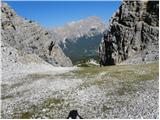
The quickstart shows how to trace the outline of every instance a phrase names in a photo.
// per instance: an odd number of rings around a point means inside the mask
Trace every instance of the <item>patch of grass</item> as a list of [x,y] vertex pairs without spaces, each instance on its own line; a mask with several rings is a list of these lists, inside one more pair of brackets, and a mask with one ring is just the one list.
[[117,70],[110,71],[110,73],[111,77],[116,78],[120,80],[124,80],[129,79],[127,80],[134,78],[131,76],[135,76],[134,71],[132,70],[121,70],[117,69]]
[[63,73],[61,74],[55,75],[55,77],[59,77],[63,79],[67,79],[65,78],[69,79],[76,78],[76,76],[71,72],[65,72],[67,73]]
[[1,84],[1,87],[7,87],[7,84]]
[[30,119],[34,117],[32,116],[37,117],[38,117],[46,113],[42,113],[42,109],[47,109],[49,108],[50,110],[50,106],[52,103],[53,107],[55,107],[59,104],[63,104],[64,100],[63,99],[53,98],[49,98],[47,99],[42,103],[41,104],[34,106],[36,105],[32,105],[29,109],[28,107],[27,111],[23,112],[25,111],[21,111],[17,109],[13,110],[16,112],[13,114],[13,118],[20,119]]
[[78,67],[97,67],[97,65],[87,62],[85,63],[81,63],[76,66]]
[[105,83],[105,81],[103,80],[95,80],[91,82],[91,85],[99,85],[99,86]]
[[122,87],[117,90],[117,93],[120,95],[124,95],[126,93],[131,94],[135,92],[136,90],[137,92],[137,84],[141,82],[142,81],[150,80],[154,80],[158,78],[159,74],[158,65],[158,63],[154,63],[150,64],[136,65],[134,65],[132,66],[133,70],[130,69],[130,70],[121,71],[121,75],[114,73],[115,76],[120,79],[123,80],[122,85]]
[[77,65],[77,67],[90,67],[88,64],[84,63]]
[[[89,76],[89,75],[93,77],[99,74],[99,73],[106,72],[109,74],[110,74],[111,77],[116,78],[122,80],[143,80],[154,79],[156,75],[157,77],[159,73],[158,67],[158,63],[153,63],[151,64],[134,65],[123,65],[111,66],[101,67],[103,68],[97,67],[84,67],[79,70],[73,72],[75,76],[85,77]],[[146,72],[143,74],[141,74],[142,71]]]
[[[122,83],[122,87],[118,89],[117,93],[120,95],[124,95],[126,93],[131,93],[135,91],[136,89],[134,85],[139,83],[141,81],[148,80],[152,80],[157,79],[157,78],[159,75],[158,63],[152,63],[150,64],[132,65],[120,65],[114,66],[98,67],[84,67],[79,70],[75,71],[72,72],[72,76],[74,76],[79,77],[79,78],[84,80],[84,83],[79,87],[81,88],[85,88],[93,85],[97,85],[101,87],[102,85],[104,86],[111,82],[112,82],[115,80],[120,80],[120,83]],[[106,73],[107,74],[102,74],[102,73]]]
[[137,78],[137,80],[151,80],[155,78],[156,77],[152,74],[143,74],[145,75],[140,75],[136,76]]
[[94,76],[100,72],[98,68],[99,67],[82,67],[81,69],[74,71],[73,70],[73,75],[78,77],[81,78],[86,77],[90,77]]
[[30,119],[32,117],[33,113],[29,112],[25,112],[21,114],[20,119]]
[[38,106],[33,105],[29,108],[28,109],[27,111],[22,111],[17,109],[13,110],[15,111],[12,116],[13,119],[31,119],[33,115],[34,117],[35,113],[39,112],[38,111]]
[[132,81],[126,81],[122,83],[122,87],[120,87],[117,91],[118,95],[120,95],[121,96],[127,94],[125,93],[130,94],[136,91],[136,88],[134,86],[135,83]]
[[14,97],[10,95],[9,95],[5,96],[1,96],[1,100],[10,99]]
[[[117,92],[119,95],[123,95],[126,93],[131,93],[135,91],[136,90],[134,87],[135,83],[137,83],[143,80],[150,80],[157,79],[158,75],[159,75],[158,64],[159,63],[152,63],[150,64],[132,65],[120,65],[114,66],[98,67],[83,67],[79,70],[75,71],[72,72],[71,76],[76,76],[76,77],[84,80],[84,82],[81,86],[80,84],[80,89],[83,88],[81,89],[88,87],[92,85],[97,85],[101,87],[102,85],[104,86],[111,82],[112,82],[115,80],[120,80],[120,83],[124,84],[122,86]],[[103,72],[107,73],[103,75],[99,77],[98,76],[102,74],[100,73],[105,73]]]
[[5,84],[1,84],[1,90],[2,94],[4,90],[5,91],[8,89],[9,85]]
[[107,111],[112,110],[112,108],[105,105],[103,105],[102,110],[104,112],[109,112]]
[[48,107],[52,104],[56,104],[54,105],[61,104],[65,101],[62,99],[50,98],[48,99],[43,102],[43,106],[46,107]]
[[35,79],[44,78],[52,76],[49,74],[36,73],[32,73],[34,74],[29,74],[27,77]]
[[24,84],[21,82],[13,84],[10,88],[13,88],[18,87]]

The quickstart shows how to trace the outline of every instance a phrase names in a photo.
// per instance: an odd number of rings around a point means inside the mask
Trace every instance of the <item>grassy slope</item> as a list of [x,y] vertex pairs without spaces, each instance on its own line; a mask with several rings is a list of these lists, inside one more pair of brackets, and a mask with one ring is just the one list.
[[[81,78],[85,77],[96,78],[95,76],[97,76],[99,74],[104,74],[103,79],[104,77],[103,81],[106,78],[111,77],[110,79],[114,79],[127,80],[149,80],[154,79],[158,76],[159,72],[158,67],[159,69],[158,63],[153,63],[151,64],[132,65],[120,65],[114,66],[98,67],[84,67],[79,70],[72,72],[72,74],[68,73],[64,74],[64,76],[76,76]],[[97,80],[101,80],[99,79],[94,79]]]

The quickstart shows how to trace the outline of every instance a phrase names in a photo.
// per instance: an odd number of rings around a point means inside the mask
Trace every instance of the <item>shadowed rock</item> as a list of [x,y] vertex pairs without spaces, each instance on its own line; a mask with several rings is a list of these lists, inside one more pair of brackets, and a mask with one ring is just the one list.
[[[100,56],[103,65],[110,65],[119,63],[128,59],[129,58],[133,57],[135,55],[140,53],[145,50],[150,51],[152,51],[152,55],[147,55],[145,60],[140,56],[136,59],[140,59],[141,62],[154,61],[158,60],[158,49],[159,29],[159,2],[157,1],[123,1],[117,12],[114,14],[110,21],[109,25],[109,29],[106,33],[107,38],[104,37],[102,43],[104,48],[100,51],[101,55]],[[105,44],[109,42],[113,44],[108,45]],[[157,58],[155,59],[152,58]]]

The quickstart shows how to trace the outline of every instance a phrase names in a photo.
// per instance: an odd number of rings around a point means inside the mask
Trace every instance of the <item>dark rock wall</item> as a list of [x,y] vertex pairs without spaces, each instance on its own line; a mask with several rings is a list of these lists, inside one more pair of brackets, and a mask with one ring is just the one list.
[[[113,16],[110,21],[109,26],[109,30],[105,34],[105,36],[102,41],[100,45],[100,58],[101,60],[103,65],[107,65],[116,64],[121,62],[127,59],[148,48],[156,48],[157,50],[153,50],[157,52],[152,54],[154,54],[158,55],[158,49],[159,31],[159,1],[123,1],[119,9]],[[153,47],[148,47],[150,46],[155,46]]]

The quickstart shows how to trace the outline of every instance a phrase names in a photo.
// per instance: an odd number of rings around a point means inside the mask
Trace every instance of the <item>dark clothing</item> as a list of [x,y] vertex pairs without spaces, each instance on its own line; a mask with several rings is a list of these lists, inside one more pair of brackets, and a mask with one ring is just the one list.
[[80,119],[84,119],[78,114],[77,110],[71,110],[69,113],[68,117],[67,118],[67,119],[71,118],[72,119],[76,119],[78,116]]

